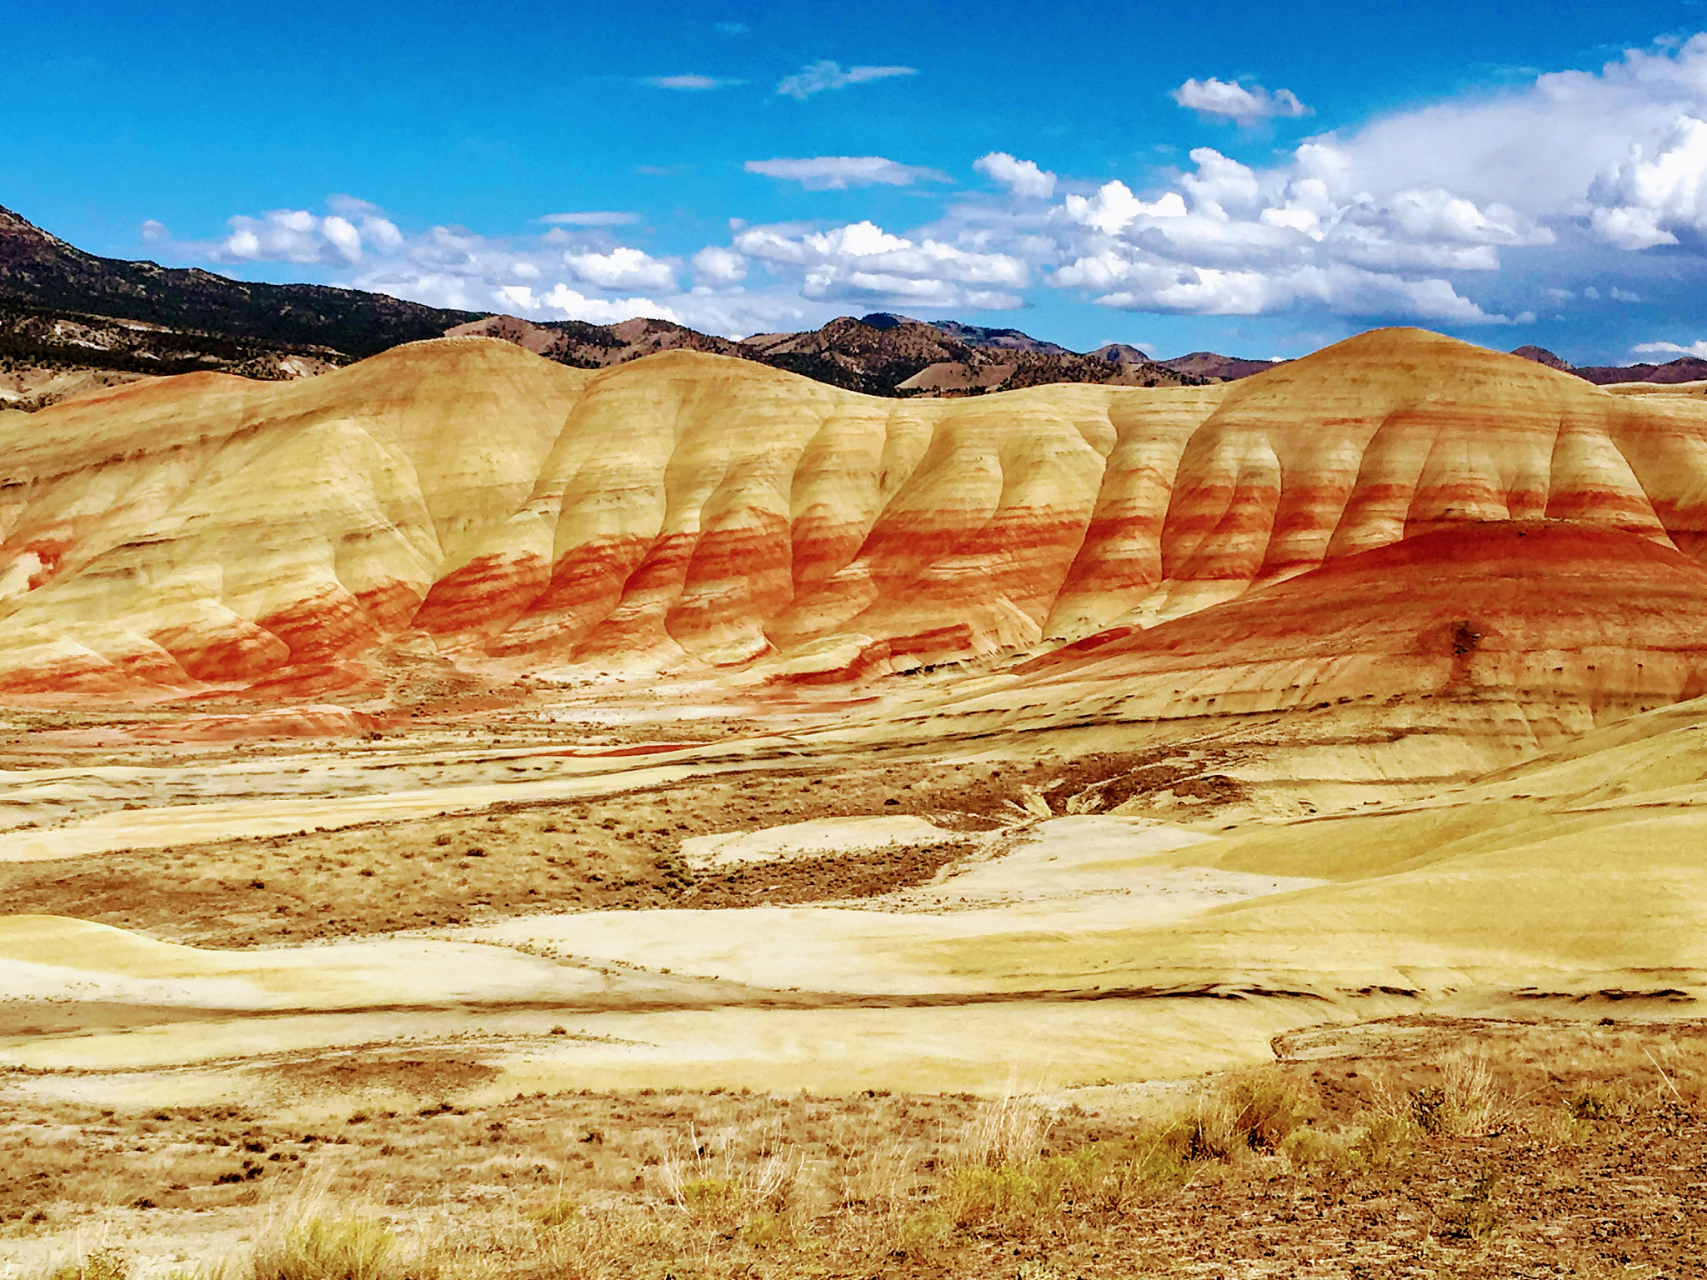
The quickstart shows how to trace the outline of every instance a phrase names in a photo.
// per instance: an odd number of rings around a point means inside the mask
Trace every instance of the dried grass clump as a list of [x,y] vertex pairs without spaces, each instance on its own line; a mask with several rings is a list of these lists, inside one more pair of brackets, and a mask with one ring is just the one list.
[[961,1153],[961,1164],[969,1166],[996,1167],[1035,1159],[1040,1155],[1053,1121],[1048,1112],[1033,1101],[1010,1092],[981,1108],[969,1129]]
[[248,1280],[429,1280],[439,1269],[429,1261],[407,1258],[393,1233],[382,1224],[368,1219],[351,1218],[337,1220],[311,1219],[287,1228],[277,1241],[258,1247],[251,1260]]
[[1452,1238],[1469,1241],[1482,1241],[1495,1234],[1503,1227],[1503,1221],[1495,1206],[1495,1197],[1498,1187],[1498,1176],[1492,1171],[1483,1171],[1471,1186],[1442,1216],[1443,1234]]
[[802,1161],[798,1151],[778,1135],[763,1136],[756,1144],[761,1155],[742,1157],[743,1140],[755,1135],[737,1132],[703,1140],[692,1124],[683,1138],[661,1151],[654,1187],[665,1206],[685,1215],[722,1217],[743,1216],[756,1210],[778,1215],[788,1211],[800,1176]]
[[1188,1161],[1203,1162],[1229,1159],[1244,1151],[1271,1153],[1279,1151],[1289,1136],[1305,1122],[1307,1110],[1305,1101],[1288,1082],[1253,1075],[1231,1079],[1209,1096],[1200,1100],[1195,1113],[1184,1121],[1181,1131],[1182,1155]]
[[130,1269],[128,1260],[118,1251],[111,1249],[101,1249],[78,1261],[64,1264],[47,1274],[44,1280],[128,1280]]
[[1504,1128],[1515,1119],[1518,1100],[1508,1086],[1501,1084],[1493,1067],[1485,1055],[1478,1053],[1448,1059],[1441,1067],[1441,1084],[1410,1091],[1409,1098],[1411,1117],[1418,1129],[1429,1135],[1479,1136]]

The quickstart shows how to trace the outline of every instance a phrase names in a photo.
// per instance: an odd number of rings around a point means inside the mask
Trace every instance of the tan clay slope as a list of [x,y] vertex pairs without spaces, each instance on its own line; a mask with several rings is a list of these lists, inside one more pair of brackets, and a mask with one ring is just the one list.
[[0,598],[15,688],[191,686],[202,680],[251,682],[290,664],[312,663],[372,645],[409,625],[421,597],[466,544],[525,499],[586,373],[557,367],[495,342],[404,347],[344,371],[292,384],[267,384],[212,373],[154,380],[70,401],[3,429],[4,488],[0,488]]
[[[1707,772],[1707,699],[1626,720],[1540,759],[1420,804],[1252,829],[1150,860],[1146,865],[1191,865],[1255,875],[1328,879],[1323,887],[1241,903],[1174,926],[1091,938],[1006,940],[1016,989],[1059,983],[1144,984],[1224,982],[1331,992],[1380,986],[1440,995],[1456,990],[1492,1003],[1501,992],[1521,995],[1531,1014],[1567,1010],[1575,1000],[1605,992],[1629,1014],[1683,1011],[1707,992]],[[999,963],[996,947],[962,944],[917,958],[950,973]]]
[[1528,521],[1446,525],[1390,545],[1332,559],[1317,569],[1151,629],[1114,628],[1016,668],[1023,681],[1005,698],[1047,697],[1051,714],[1071,716],[1078,703],[1118,695],[1132,701],[1131,716],[1236,715],[1306,706],[1329,699],[1514,699],[1534,722],[1568,703],[1582,712],[1574,723],[1552,726],[1551,738],[1707,691],[1707,569],[1666,544],[1588,523]]
[[1378,331],[1230,386],[1172,390],[1057,385],[946,403],[861,397],[745,361],[674,351],[594,374],[557,367],[504,342],[467,338],[406,346],[335,374],[287,386],[192,374],[69,402],[0,429],[0,690],[100,694],[258,684],[289,694],[361,674],[356,660],[379,644],[421,636],[474,660],[497,657],[519,664],[736,663],[775,654],[776,670],[829,677],[1176,616],[1345,555],[1459,521],[1567,518],[1630,531],[1696,555],[1707,523],[1707,406],[1683,397],[1619,398],[1535,364],[1415,330]]
[[0,441],[7,485],[0,493],[0,686],[15,692],[115,693],[265,682],[290,695],[324,685],[328,670],[390,638],[421,634],[478,658],[489,652],[529,662],[741,661],[767,649],[767,628],[786,646],[851,626],[886,637],[941,630],[937,650],[1034,642],[1095,500],[1104,454],[1137,418],[1161,416],[1183,437],[1217,393],[1194,391],[1123,400],[1105,388],[1065,387],[1008,397],[1006,405],[916,404],[858,396],[748,362],[669,352],[597,375],[556,366],[500,341],[466,338],[404,347],[330,376],[283,387],[209,376],[162,380],[53,407]]

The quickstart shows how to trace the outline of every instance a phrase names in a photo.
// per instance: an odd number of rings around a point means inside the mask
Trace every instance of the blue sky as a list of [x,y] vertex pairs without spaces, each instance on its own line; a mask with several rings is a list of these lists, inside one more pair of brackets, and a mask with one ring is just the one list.
[[1702,0],[1626,5],[1567,3],[1305,4],[860,6],[363,3],[301,2],[286,10],[219,4],[17,6],[6,16],[11,57],[0,83],[0,202],[90,251],[221,270],[241,278],[348,283],[446,305],[605,321],[643,312],[730,334],[799,327],[877,309],[1019,327],[1082,350],[1115,339],[1168,355],[1205,347],[1247,356],[1295,355],[1377,323],[1418,323],[1497,347],[1539,342],[1580,363],[1660,359],[1707,346],[1707,36]]

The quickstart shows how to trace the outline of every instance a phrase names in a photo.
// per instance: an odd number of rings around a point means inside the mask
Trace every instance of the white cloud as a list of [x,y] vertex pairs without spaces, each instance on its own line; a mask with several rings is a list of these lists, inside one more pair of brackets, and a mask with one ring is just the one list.
[[1189,79],[1170,95],[1180,105],[1206,115],[1231,119],[1242,125],[1251,125],[1263,119],[1279,117],[1297,118],[1311,113],[1291,90],[1281,89],[1272,93],[1259,85],[1247,86],[1211,77],[1205,80]]
[[1634,250],[1678,243],[1677,229],[1707,230],[1707,122],[1692,115],[1679,115],[1648,159],[1641,141],[1632,143],[1627,158],[1606,168],[1589,191],[1590,225],[1600,238],[1619,248]]
[[564,253],[562,261],[580,280],[604,289],[669,289],[675,286],[675,269],[669,263],[652,257],[641,250],[629,247],[619,247],[607,252]]
[[382,217],[384,212],[383,208],[375,203],[343,193],[333,193],[326,198],[326,206],[334,213],[352,220],[369,217]]
[[355,264],[370,250],[386,253],[395,250],[404,240],[398,228],[383,216],[378,206],[347,196],[333,195],[327,204],[342,211],[320,216],[306,210],[276,209],[258,217],[238,216],[228,219],[229,235],[213,246],[201,246],[209,257],[218,262],[267,261],[303,264]]
[[851,187],[877,185],[908,186],[920,181],[951,182],[946,174],[932,168],[906,165],[881,157],[824,156],[792,159],[749,160],[743,165],[746,172],[800,183],[806,190],[841,190]]
[[1707,340],[1691,342],[1689,346],[1681,346],[1676,343],[1638,343],[1630,349],[1639,355],[1692,355],[1699,360],[1707,360]]
[[[1356,129],[1328,135],[1342,164],[1337,180],[1347,188],[1378,193],[1408,187],[1439,187],[1479,204],[1501,202],[1533,218],[1587,219],[1589,189],[1631,161],[1634,147],[1650,158],[1665,150],[1682,115],[1707,118],[1707,35],[1698,36],[1673,49],[1632,50],[1598,70],[1538,74],[1530,83],[1496,94],[1477,93],[1379,117]],[[1617,207],[1618,202],[1602,196],[1592,206]]]
[[1343,264],[1295,266],[1275,271],[1221,269],[1135,262],[1081,260],[1057,273],[1059,282],[1102,288],[1117,287],[1095,299],[1102,305],[1124,310],[1175,312],[1205,315],[1263,315],[1307,305],[1350,316],[1397,316],[1470,324],[1508,322],[1508,317],[1488,314],[1470,300],[1458,295],[1448,282],[1436,279],[1408,280]]
[[360,232],[364,243],[377,251],[388,253],[394,251],[403,244],[403,234],[393,223],[381,216],[365,217],[360,224]]
[[696,92],[743,85],[748,82],[737,78],[715,77],[698,74],[680,74],[642,78],[641,83],[652,87],[670,90]]
[[329,244],[348,262],[359,261],[362,249],[361,234],[354,225],[341,216],[332,215],[324,218],[320,225],[321,233]]
[[1612,287],[1609,292],[1612,300],[1629,304],[1636,304],[1642,301],[1641,295],[1616,287]]
[[546,224],[588,227],[607,227],[629,225],[638,221],[640,216],[631,212],[607,211],[582,211],[557,213],[545,215],[536,221]]
[[668,306],[646,297],[611,299],[586,296],[561,282],[547,292],[537,295],[527,286],[505,286],[494,290],[494,298],[503,308],[535,317],[552,313],[561,318],[597,324],[610,324],[637,317],[657,318],[681,323],[680,317]]
[[216,249],[216,260],[230,262],[250,260],[285,261],[302,264],[356,259],[337,250],[331,240],[322,233],[323,219],[305,210],[273,210],[257,218],[238,216],[229,219],[230,232]]
[[905,66],[880,66],[858,65],[843,69],[837,62],[825,60],[804,67],[801,72],[783,79],[777,86],[777,94],[801,100],[827,90],[838,90],[851,85],[888,78],[918,75],[917,68]]
[[800,295],[812,301],[852,300],[893,302],[901,305],[1003,308],[1021,305],[1017,291],[1028,283],[1028,267],[1021,258],[1001,253],[982,253],[929,237],[917,239],[892,235],[868,220],[821,232],[782,227],[761,227],[742,230],[734,237],[734,248],[746,257],[800,272]]
[[1104,183],[1089,195],[1067,194],[1054,227],[1058,267],[1051,278],[1057,286],[1088,290],[1104,305],[1127,309],[1254,315],[1305,308],[1358,316],[1405,317],[1462,323],[1504,323],[1509,317],[1485,311],[1440,273],[1496,271],[1501,247],[1550,245],[1556,234],[1506,204],[1474,202],[1443,188],[1417,185],[1378,194],[1346,184],[1347,155],[1330,135],[1299,146],[1287,164],[1259,171],[1207,147],[1190,152],[1195,169],[1179,174],[1170,189],[1144,200],[1119,180]]
[[146,242],[152,243],[169,240],[170,236],[168,229],[162,222],[154,219],[148,219],[142,223],[139,230],[142,239]]
[[1184,199],[1174,192],[1168,192],[1156,201],[1147,203],[1138,199],[1122,181],[1115,180],[1101,186],[1093,197],[1069,195],[1065,198],[1064,207],[1068,216],[1074,221],[1109,235],[1116,235],[1140,217],[1161,218],[1186,216],[1187,210]]
[[974,161],[973,169],[1007,188],[1008,192],[1015,197],[1030,199],[1047,199],[1052,198],[1058,179],[1053,172],[1042,170],[1034,161],[1017,159],[1007,152],[991,152]]
[[724,287],[737,284],[746,277],[748,268],[746,259],[742,255],[731,250],[716,246],[707,246],[691,258],[696,279],[704,284]]

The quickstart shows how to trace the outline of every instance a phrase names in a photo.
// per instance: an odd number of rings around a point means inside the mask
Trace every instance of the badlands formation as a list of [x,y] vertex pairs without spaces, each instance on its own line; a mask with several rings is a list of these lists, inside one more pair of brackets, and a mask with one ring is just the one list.
[[[557,667],[690,672],[744,667],[756,677],[832,682],[1165,623],[1317,571],[1290,599],[1346,588],[1341,562],[1411,539],[1505,522],[1571,523],[1582,532],[1547,544],[1557,567],[1592,596],[1595,575],[1621,579],[1620,560],[1659,565],[1638,543],[1666,550],[1665,587],[1616,587],[1624,614],[1667,614],[1692,565],[1707,543],[1706,416],[1679,396],[1618,397],[1542,366],[1413,330],[1377,331],[1239,383],[1173,390],[1061,385],[956,401],[886,401],[845,392],[747,362],[676,351],[597,373],[559,367],[497,340],[463,338],[408,345],[321,378],[270,384],[211,374],[145,381],[0,422],[0,692],[77,701],[247,693],[261,698],[381,691],[396,654],[427,649],[468,669],[530,674]],[[1434,615],[1435,580],[1481,544],[1431,539],[1371,576],[1415,583],[1417,622]],[[1594,696],[1613,703],[1683,694],[1694,672],[1686,646],[1658,673],[1597,670]],[[1418,641],[1420,660],[1457,641]]]
[[746,361],[676,350],[605,370],[572,370],[476,336],[412,344],[319,377],[268,385],[210,373],[140,382],[0,419],[0,758],[0,1100],[22,1107],[247,1105],[308,1126],[586,1088],[1053,1089],[1070,1098],[1268,1060],[1293,1032],[1428,1017],[1686,1019],[1707,990],[1707,401],[1692,387],[1603,389],[1539,364],[1413,330],[1380,330],[1235,383],[1183,389],[1061,385],[936,402],[867,398]]

